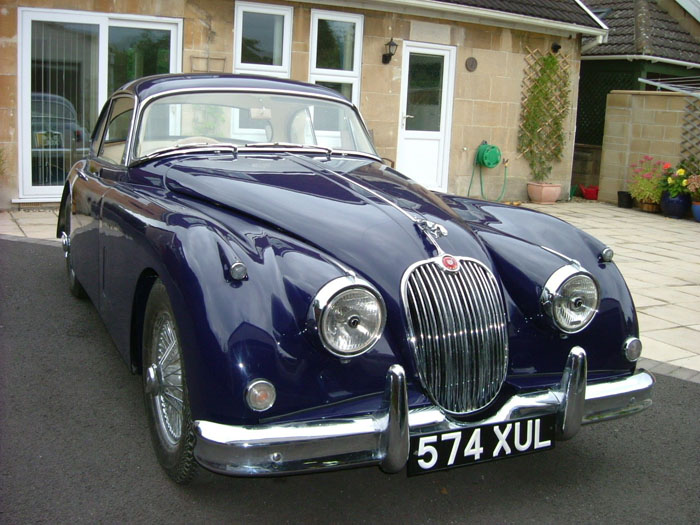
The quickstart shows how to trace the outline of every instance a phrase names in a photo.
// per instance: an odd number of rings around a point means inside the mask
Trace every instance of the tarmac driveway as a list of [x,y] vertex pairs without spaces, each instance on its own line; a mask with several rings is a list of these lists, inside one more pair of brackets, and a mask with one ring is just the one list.
[[0,523],[50,522],[257,523],[355,523],[359,522],[452,523],[696,522],[700,511],[700,424],[700,384],[659,375],[653,407],[634,417],[585,427],[572,441],[561,443],[552,451],[413,478],[400,474],[388,476],[373,468],[273,479],[226,478],[203,471],[194,484],[184,489],[171,483],[157,465],[147,430],[139,378],[129,374],[90,302],[76,300],[67,292],[61,248],[0,239],[0,500]]

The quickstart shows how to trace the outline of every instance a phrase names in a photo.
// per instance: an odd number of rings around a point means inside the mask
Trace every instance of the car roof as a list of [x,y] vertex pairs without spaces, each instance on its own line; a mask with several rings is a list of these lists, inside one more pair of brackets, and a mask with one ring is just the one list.
[[149,76],[137,79],[122,86],[117,92],[127,92],[134,95],[141,100],[154,96],[174,91],[201,90],[211,89],[218,90],[224,89],[263,90],[284,91],[336,99],[343,102],[348,103],[347,99],[335,91],[325,87],[306,83],[262,76],[227,74],[191,74],[187,73]]

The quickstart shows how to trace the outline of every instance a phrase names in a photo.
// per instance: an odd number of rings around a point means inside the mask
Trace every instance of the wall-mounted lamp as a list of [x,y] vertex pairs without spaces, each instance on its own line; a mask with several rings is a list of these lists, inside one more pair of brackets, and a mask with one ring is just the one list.
[[386,52],[382,56],[382,64],[389,64],[392,58],[395,54],[398,47],[398,44],[394,41],[392,36],[390,41],[385,44]]
[[553,42],[551,46],[551,51],[555,54],[560,50],[562,46],[557,42]]

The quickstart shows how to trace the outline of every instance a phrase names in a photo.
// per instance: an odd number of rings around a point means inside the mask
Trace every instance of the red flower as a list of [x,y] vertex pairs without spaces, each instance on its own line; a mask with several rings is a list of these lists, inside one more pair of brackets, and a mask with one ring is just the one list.
[[667,162],[663,164],[663,169],[666,170],[670,169],[672,166],[672,164],[668,162]]

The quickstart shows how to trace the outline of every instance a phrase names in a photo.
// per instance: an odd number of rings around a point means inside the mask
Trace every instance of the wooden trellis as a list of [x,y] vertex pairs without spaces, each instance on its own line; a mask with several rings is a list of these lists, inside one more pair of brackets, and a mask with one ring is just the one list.
[[[557,55],[558,67],[553,71],[545,73],[553,78],[543,78],[543,62],[550,53],[544,53],[538,49],[533,50],[526,48],[528,53],[525,59],[524,79],[522,83],[521,110],[519,132],[519,152],[528,159],[535,178],[546,178],[551,167],[551,162],[560,158],[565,144],[565,135],[563,125],[569,110],[569,84],[571,64],[568,55],[561,54]],[[535,129],[527,127],[528,111],[538,111],[538,121],[540,125]],[[544,175],[538,174],[533,162],[546,171]],[[532,103],[536,99],[538,103]]]
[[681,157],[687,160],[690,165],[691,170],[695,173],[700,173],[700,98],[688,97],[682,124],[681,151]]

